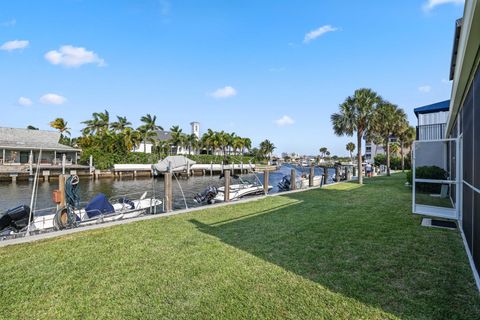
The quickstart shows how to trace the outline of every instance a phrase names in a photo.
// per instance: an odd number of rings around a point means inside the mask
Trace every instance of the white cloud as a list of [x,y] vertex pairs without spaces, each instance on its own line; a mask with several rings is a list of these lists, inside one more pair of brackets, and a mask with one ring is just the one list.
[[453,4],[463,4],[464,2],[464,0],[427,0],[427,2],[423,5],[423,9],[426,11],[430,11],[436,7],[440,5],[452,3]]
[[56,50],[49,51],[45,55],[45,59],[51,63],[55,65],[62,65],[68,67],[78,67],[84,64],[96,64],[99,66],[105,66],[105,61],[101,58],[93,51],[88,51],[82,47],[76,47],[69,45],[65,45]]
[[11,51],[19,49],[23,49],[29,46],[29,41],[27,40],[12,40],[14,41],[9,41],[4,43],[0,48],[0,50],[9,51]]
[[14,19],[10,19],[12,20],[5,21],[1,23],[0,24],[3,27],[12,27],[16,25],[16,20]]
[[40,97],[40,102],[43,104],[49,104],[60,105],[66,102],[67,100],[66,98],[60,95],[52,93],[48,93]]
[[274,122],[279,126],[285,126],[294,124],[295,121],[289,116],[285,115],[279,119],[275,120]]
[[302,42],[307,43],[329,32],[333,32],[338,30],[338,28],[334,27],[333,27],[330,25],[325,25],[321,27],[320,27],[305,34],[304,41]]
[[426,85],[418,87],[418,90],[423,93],[429,93],[431,90],[433,88],[429,85]]
[[234,88],[230,86],[225,86],[225,87],[217,89],[217,90],[210,94],[213,97],[218,99],[232,97],[236,95],[237,95],[237,90]]
[[17,101],[18,105],[24,106],[28,106],[32,105],[32,101],[28,98],[24,97],[20,97]]

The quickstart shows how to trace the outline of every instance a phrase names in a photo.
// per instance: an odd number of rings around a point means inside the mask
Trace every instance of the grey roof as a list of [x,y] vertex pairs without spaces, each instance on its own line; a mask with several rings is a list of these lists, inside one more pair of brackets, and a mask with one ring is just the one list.
[[0,127],[0,149],[14,149],[37,150],[41,149],[46,150],[69,151],[80,151],[80,149],[76,149],[59,143],[60,133],[51,131],[22,129],[16,128],[10,128]]
[[172,135],[170,131],[161,130],[157,130],[159,131],[156,131],[157,136],[157,140],[162,141],[167,141],[172,139]]

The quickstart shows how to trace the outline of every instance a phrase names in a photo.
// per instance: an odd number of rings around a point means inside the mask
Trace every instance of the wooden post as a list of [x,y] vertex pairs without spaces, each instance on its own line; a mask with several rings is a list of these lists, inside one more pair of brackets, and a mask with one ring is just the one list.
[[291,173],[290,186],[290,190],[296,190],[296,169],[291,169]]
[[224,200],[225,202],[229,202],[230,200],[230,170],[224,170],[224,178],[225,182],[224,191]]
[[62,174],[60,175],[59,176],[59,184],[60,198],[60,202],[58,205],[59,208],[61,208],[65,207],[65,189],[66,175]]
[[265,195],[267,195],[269,190],[269,171],[265,170],[264,173],[263,183],[264,191]]
[[314,166],[312,166],[310,167],[309,182],[309,187],[313,187],[314,173]]
[[[65,175],[65,171],[66,159],[66,155],[65,152],[62,156],[62,175]],[[41,159],[40,160],[41,162]]]
[[335,165],[335,180],[336,182],[340,182],[341,180],[341,167],[337,165],[336,167]]
[[210,174],[212,177],[213,173],[213,163],[211,160],[210,167],[211,171],[210,169]]
[[323,183],[326,184],[328,183],[328,167],[324,166],[326,167],[323,167],[324,172],[323,175]]
[[168,212],[172,211],[173,205],[173,201],[172,182],[172,173],[168,172],[169,173],[164,173],[164,180],[165,200],[164,198],[165,204],[165,211]]
[[89,172],[92,173],[93,171],[93,157],[94,156],[90,155],[89,160]]

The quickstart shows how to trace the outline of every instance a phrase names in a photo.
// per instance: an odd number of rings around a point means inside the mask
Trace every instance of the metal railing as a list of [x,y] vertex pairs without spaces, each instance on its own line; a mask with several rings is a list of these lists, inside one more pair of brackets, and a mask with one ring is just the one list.
[[445,134],[446,124],[447,123],[439,123],[441,124],[421,125],[416,127],[417,135],[417,140],[421,141],[424,140],[436,140],[443,139]]

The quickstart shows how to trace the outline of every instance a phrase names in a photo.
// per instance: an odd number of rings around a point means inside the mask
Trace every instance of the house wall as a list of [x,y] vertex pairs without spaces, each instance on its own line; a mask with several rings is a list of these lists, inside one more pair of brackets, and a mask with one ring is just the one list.
[[446,123],[448,118],[448,112],[446,111],[441,111],[437,112],[424,114],[418,114],[418,124],[419,126],[424,125],[430,125],[437,124]]
[[478,276],[480,268],[480,67],[480,5],[478,0],[467,0],[465,4],[464,21],[461,32],[456,63],[450,108],[447,126],[447,137],[459,137],[461,149],[460,155],[450,152],[450,159],[451,163],[459,162],[460,170],[457,174],[462,186],[456,191],[453,198],[460,210],[459,223],[463,233],[467,249],[470,255],[477,283],[480,289],[480,277]]

